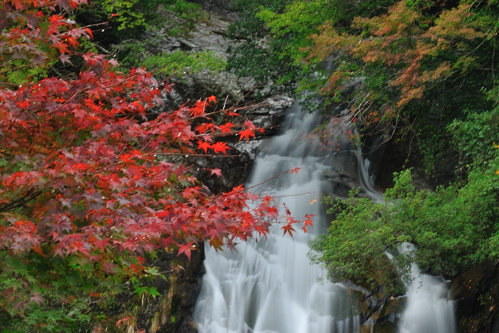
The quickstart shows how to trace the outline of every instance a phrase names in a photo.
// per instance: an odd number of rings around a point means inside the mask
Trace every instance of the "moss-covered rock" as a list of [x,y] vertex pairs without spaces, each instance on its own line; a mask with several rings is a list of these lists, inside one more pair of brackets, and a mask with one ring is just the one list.
[[138,325],[141,329],[145,329],[149,333],[193,333],[197,332],[196,326],[191,316],[199,289],[203,270],[202,262],[204,259],[204,251],[202,245],[198,251],[193,251],[191,260],[184,256],[177,256],[172,253],[164,253],[152,263],[167,279],[158,278],[154,280],[153,284],[161,295],[155,298],[142,299],[138,311]]

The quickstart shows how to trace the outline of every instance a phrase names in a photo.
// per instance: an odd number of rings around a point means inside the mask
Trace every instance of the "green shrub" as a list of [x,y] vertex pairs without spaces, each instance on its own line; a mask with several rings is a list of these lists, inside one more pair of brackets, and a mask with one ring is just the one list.
[[[452,277],[473,265],[489,259],[498,260],[498,249],[499,226],[496,222],[499,217],[497,202],[499,191],[499,157],[496,150],[494,159],[471,171],[466,182],[453,184],[446,187],[440,187],[435,191],[417,190],[413,187],[411,175],[409,170],[396,174],[394,187],[386,191],[384,204],[375,203],[368,199],[355,198],[355,191],[346,203],[340,202],[334,203],[334,209],[339,212],[325,236],[320,236],[310,244],[312,250],[310,256],[313,262],[325,265],[333,278],[337,280],[367,281],[368,287],[375,288],[377,284],[385,284],[385,291],[393,293],[398,291],[397,284],[392,282],[389,269],[381,269],[386,251],[396,252],[399,245],[404,242],[412,242],[418,247],[414,253],[401,254],[395,257],[396,266],[403,272],[408,272],[409,265],[413,260],[424,270],[434,274]],[[331,203],[330,198],[325,201]]]

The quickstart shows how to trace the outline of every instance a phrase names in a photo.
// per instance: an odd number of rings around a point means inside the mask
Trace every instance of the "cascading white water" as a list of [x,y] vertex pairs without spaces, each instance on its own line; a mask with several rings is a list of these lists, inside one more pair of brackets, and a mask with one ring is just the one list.
[[[449,291],[446,283],[443,279],[421,273],[417,265],[413,263],[411,269],[411,282],[406,285],[407,291],[407,304],[402,316],[399,327],[399,333],[457,333],[454,315],[454,302],[449,300]],[[407,243],[403,243],[400,249],[401,252],[411,252],[415,249],[414,245]]]
[[[321,333],[328,332],[347,333],[359,331],[360,321],[351,296],[343,285],[325,282],[320,283],[319,279],[325,277],[325,272],[318,266],[309,264],[307,243],[313,238],[314,229],[305,234],[301,230],[294,234],[294,240],[288,235],[283,236],[283,230],[278,226],[274,226],[267,238],[237,245],[237,252],[216,253],[212,248],[206,247],[205,274],[194,315],[200,333]],[[249,186],[263,182],[287,170],[301,168],[297,174],[287,173],[262,185],[263,189],[284,202],[294,216],[299,218],[307,214],[315,214],[314,225],[315,232],[321,228],[320,224],[324,223],[319,203],[309,204],[315,199],[320,199],[321,193],[330,191],[329,185],[322,180],[322,173],[329,167],[323,163],[326,158],[320,152],[320,143],[306,138],[307,134],[316,127],[319,117],[305,114],[295,105],[287,120],[287,129],[284,133],[269,140],[255,162]]]
[[[271,194],[286,204],[293,216],[299,218],[307,214],[315,214],[314,228],[306,234],[300,231],[294,234],[294,239],[284,234],[280,226],[273,226],[268,237],[239,244],[236,251],[218,252],[206,245],[205,275],[193,316],[200,333],[353,333],[360,332],[360,318],[352,292],[342,285],[318,281],[327,275],[318,265],[310,265],[307,255],[309,249],[307,243],[319,232],[323,232],[327,226],[319,204],[309,204],[315,199],[320,199],[321,193],[333,193],[335,189],[333,185],[338,179],[354,187],[363,187],[365,193],[375,200],[382,201],[382,195],[374,190],[369,183],[367,170],[354,147],[346,141],[343,134],[338,132],[340,151],[323,153],[319,142],[308,139],[308,134],[318,125],[318,116],[307,115],[301,111],[298,105],[294,105],[286,121],[284,133],[269,140],[257,158],[248,187],[263,183],[259,190]],[[399,333],[455,333],[452,302],[447,301],[445,284],[433,277],[421,274],[413,269],[414,279],[412,286],[408,286],[407,305],[399,321]],[[287,173],[274,179],[270,183],[265,181],[283,172],[295,168],[301,168],[297,174]]]

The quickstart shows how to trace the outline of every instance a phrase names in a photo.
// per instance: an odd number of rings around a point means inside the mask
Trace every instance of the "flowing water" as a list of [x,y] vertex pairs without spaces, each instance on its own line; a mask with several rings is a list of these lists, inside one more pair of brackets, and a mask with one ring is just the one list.
[[[363,187],[365,193],[375,200],[381,200],[382,196],[369,185],[367,170],[358,154],[346,136],[347,127],[335,127],[333,136],[321,139],[330,147],[326,150],[319,140],[310,138],[309,133],[319,124],[318,116],[304,114],[296,104],[291,110],[284,125],[284,133],[264,142],[264,148],[258,155],[247,187],[252,187],[253,192],[269,193],[285,204],[297,219],[307,214],[315,214],[314,228],[307,233],[300,231],[294,234],[294,239],[284,234],[280,226],[273,226],[268,237],[239,244],[236,251],[217,252],[206,245],[205,275],[194,313],[194,317],[200,333],[349,333],[360,332],[360,316],[356,305],[358,301],[353,292],[341,284],[327,282],[325,271],[318,266],[310,264],[307,255],[309,241],[317,234],[326,230],[328,224],[319,204],[321,195],[343,192],[350,187]],[[412,321],[422,319],[403,313],[401,333],[426,333],[435,332],[454,333],[450,331],[428,329],[422,325],[415,328]],[[419,297],[408,293],[409,309],[421,306],[411,301]],[[287,173],[265,182],[281,172],[300,167],[299,173]]]
[[[411,271],[411,283],[407,285],[407,305],[403,313],[402,319],[399,326],[399,333],[453,333],[457,332],[454,315],[454,302],[449,300],[449,292],[446,281],[440,278],[421,273],[416,264],[412,264]],[[405,242],[401,247],[400,251],[412,251],[415,249],[414,245]]]

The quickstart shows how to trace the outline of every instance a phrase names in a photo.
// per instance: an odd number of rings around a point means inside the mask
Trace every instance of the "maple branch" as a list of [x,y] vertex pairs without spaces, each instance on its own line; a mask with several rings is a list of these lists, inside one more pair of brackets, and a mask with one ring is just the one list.
[[27,203],[35,198],[42,193],[40,190],[34,191],[32,187],[26,193],[24,197],[20,198],[17,199],[6,204],[1,205],[0,208],[0,213],[3,213],[23,206]]
[[[107,89],[112,88],[116,86],[118,86],[126,82],[131,80],[132,79],[137,77],[141,75],[139,74],[134,74],[136,75],[127,76],[126,78],[111,85],[106,86]],[[102,76],[104,74],[103,72]],[[109,71],[104,71],[107,72]],[[97,83],[97,80],[96,81]]]
[[273,198],[281,198],[297,196],[305,196],[309,194],[314,194],[314,197],[316,192],[317,191],[309,191],[311,192],[306,192],[293,194],[281,195],[277,196],[273,196]]
[[231,155],[221,155],[197,154],[193,154],[189,153],[185,154],[181,153],[156,153],[153,155],[168,155],[175,156],[194,157],[214,157],[224,158],[241,157],[242,155],[243,154]]
[[220,110],[208,113],[206,113],[202,116],[209,116],[221,113],[224,113],[234,111],[238,111],[250,109],[260,107],[267,106],[271,105],[270,104],[262,102],[239,107],[236,105],[240,102],[236,102],[231,108],[225,109],[225,105],[224,103],[224,108]]
[[292,169],[288,170],[287,170],[276,175],[259,183],[254,185],[247,188],[246,188],[247,190],[252,188],[257,187],[266,183],[278,177],[291,171]]
[[[221,138],[225,138],[236,137],[240,134],[238,133],[232,133],[228,134],[214,134],[210,136],[215,139]],[[250,139],[250,141],[259,140],[261,140],[261,137],[266,135],[265,134],[261,134],[257,132],[256,133],[254,133],[258,136]],[[270,130],[281,127],[279,126],[281,125],[277,125],[273,126],[266,127],[260,128],[265,131]]]
[[[53,110],[48,112],[49,113],[55,113],[61,109],[64,105],[68,105],[70,101],[71,101],[75,98],[81,93],[86,90],[90,90],[92,87],[90,86],[86,86],[88,87],[82,88],[73,93],[74,94],[63,103],[61,103],[58,107]],[[95,84],[97,82],[107,73],[107,71],[103,71],[98,77],[96,77],[93,83]],[[122,80],[120,83],[124,82],[126,80]]]

